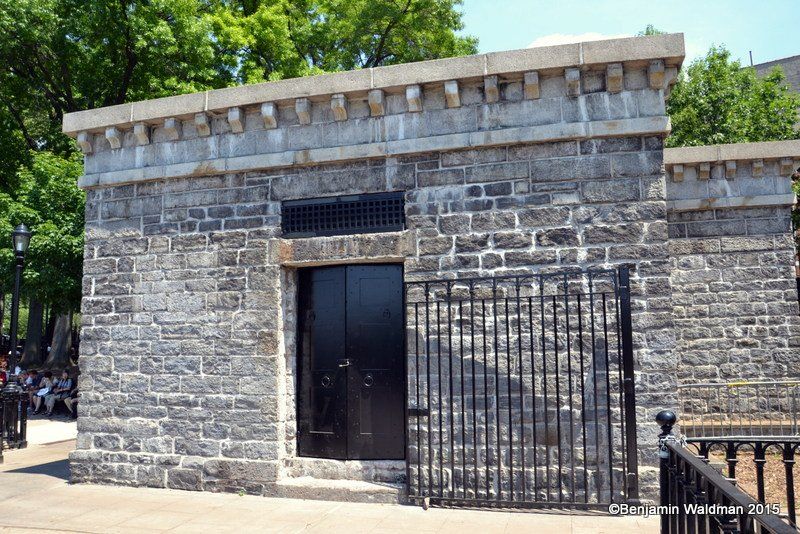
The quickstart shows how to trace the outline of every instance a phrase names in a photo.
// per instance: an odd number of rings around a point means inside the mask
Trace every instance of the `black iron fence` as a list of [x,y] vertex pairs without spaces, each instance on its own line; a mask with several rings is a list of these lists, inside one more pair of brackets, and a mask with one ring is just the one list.
[[[661,534],[681,534],[689,532],[706,533],[765,533],[788,534],[797,532],[794,505],[794,487],[792,469],[798,443],[783,442],[788,498],[791,505],[787,516],[782,516],[780,503],[765,502],[763,472],[764,452],[779,442],[767,442],[763,439],[744,441],[730,440],[726,442],[713,438],[692,440],[695,450],[687,447],[670,434],[677,418],[673,412],[665,411],[658,414],[657,421],[663,430],[660,436],[660,484]],[[757,448],[756,467],[761,473],[757,500],[735,485],[737,454],[746,445]],[[728,459],[728,479],[709,464],[709,454],[716,444],[724,444]]]
[[3,449],[17,449],[27,447],[26,429],[27,423],[27,413],[28,397],[27,393],[6,387],[0,391],[0,462],[2,462],[3,454]]
[[495,506],[556,506],[590,508],[638,498],[636,427],[634,408],[632,342],[628,269],[451,280],[414,281],[405,283],[408,362],[408,488],[410,500],[443,504]]

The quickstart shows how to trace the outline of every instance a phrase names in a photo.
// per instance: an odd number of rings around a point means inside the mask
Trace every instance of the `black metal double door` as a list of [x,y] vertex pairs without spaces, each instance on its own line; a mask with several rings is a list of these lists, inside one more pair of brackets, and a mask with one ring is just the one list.
[[403,459],[405,455],[405,380],[403,351],[404,343],[402,266],[398,265],[359,265],[305,269],[299,272],[298,393],[298,451],[301,456],[340,459]]

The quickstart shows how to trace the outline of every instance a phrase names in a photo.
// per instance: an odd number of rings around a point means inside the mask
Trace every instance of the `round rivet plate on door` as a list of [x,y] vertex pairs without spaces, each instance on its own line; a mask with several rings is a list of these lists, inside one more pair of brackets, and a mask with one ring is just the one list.
[[327,388],[331,386],[332,382],[331,378],[327,375],[324,375],[321,380],[321,383],[323,387]]
[[363,382],[365,387],[371,387],[374,383],[374,379],[371,374],[367,374],[364,378]]

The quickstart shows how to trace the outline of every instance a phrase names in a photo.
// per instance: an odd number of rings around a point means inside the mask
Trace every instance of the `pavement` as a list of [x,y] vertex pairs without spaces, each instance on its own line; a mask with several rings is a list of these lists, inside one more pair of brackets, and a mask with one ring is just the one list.
[[146,488],[136,488],[68,483],[69,471],[67,455],[75,446],[74,439],[54,440],[58,436],[74,432],[74,422],[55,421],[33,424],[31,436],[45,436],[25,449],[6,451],[4,464],[0,464],[0,532],[26,533],[63,532],[98,533],[147,533],[151,532],[188,533],[298,533],[302,532],[391,534],[433,532],[463,534],[526,533],[587,534],[591,533],[642,534],[658,532],[658,518],[612,517],[608,515],[440,509],[387,504],[348,503],[259,497]]

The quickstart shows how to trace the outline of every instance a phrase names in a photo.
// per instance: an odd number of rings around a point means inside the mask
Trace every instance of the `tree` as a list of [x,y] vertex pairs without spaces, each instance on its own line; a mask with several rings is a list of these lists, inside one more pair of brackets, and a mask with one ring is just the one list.
[[643,31],[638,32],[636,36],[645,36],[658,35],[662,35],[667,33],[655,28],[653,24],[648,24]]
[[[244,83],[475,53],[477,40],[457,34],[463,27],[458,9],[461,0],[0,0],[0,135],[0,260],[0,295],[11,290],[14,258],[2,240],[18,222],[25,222],[34,230],[24,277],[24,297],[55,311],[57,332],[69,332],[66,317],[79,306],[81,291],[83,235],[83,195],[75,184],[83,169],[75,143],[60,132],[64,113]],[[37,310],[30,320],[37,322]]]
[[793,139],[800,137],[800,133],[796,127],[800,97],[790,91],[782,71],[777,68],[764,77],[758,77],[753,68],[743,68],[738,60],[731,60],[730,52],[723,47],[712,47],[705,57],[695,60],[682,74],[670,94],[667,105],[667,111],[672,121],[672,133],[667,139],[667,146],[693,146],[726,143],[748,142]]

